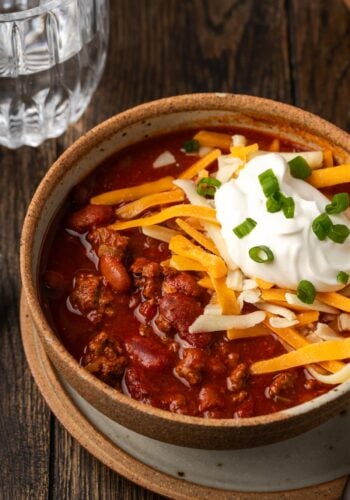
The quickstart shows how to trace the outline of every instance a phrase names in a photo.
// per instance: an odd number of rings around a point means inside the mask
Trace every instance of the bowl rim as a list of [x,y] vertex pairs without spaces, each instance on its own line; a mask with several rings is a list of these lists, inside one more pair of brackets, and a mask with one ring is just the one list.
[[63,364],[76,373],[77,379],[92,386],[109,400],[146,414],[169,422],[197,426],[215,428],[229,427],[234,428],[246,427],[250,428],[281,421],[307,413],[311,410],[329,403],[350,391],[350,380],[309,401],[278,412],[254,417],[213,419],[177,414],[137,401],[109,386],[80,366],[78,362],[68,351],[50,326],[44,314],[38,298],[36,278],[32,273],[33,250],[32,245],[37,224],[47,199],[74,164],[125,127],[163,115],[189,111],[209,111],[228,112],[232,111],[251,114],[258,112],[258,116],[270,118],[269,123],[287,122],[302,130],[306,126],[307,131],[318,136],[347,151],[350,159],[350,136],[344,131],[315,115],[291,105],[268,99],[249,95],[222,93],[199,93],[167,97],[139,105],[117,114],[99,124],[83,135],[65,150],[49,169],[41,181],[34,194],[27,210],[23,225],[20,243],[20,269],[22,284],[32,319],[45,346],[49,345]]

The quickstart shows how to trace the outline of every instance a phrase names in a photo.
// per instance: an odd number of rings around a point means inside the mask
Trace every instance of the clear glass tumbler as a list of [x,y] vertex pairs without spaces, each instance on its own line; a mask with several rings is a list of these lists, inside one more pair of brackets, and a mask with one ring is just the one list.
[[65,131],[69,123],[76,121],[84,112],[101,77],[105,64],[109,27],[109,0],[0,0],[0,144],[14,149],[23,145],[37,146],[47,138],[57,137]]

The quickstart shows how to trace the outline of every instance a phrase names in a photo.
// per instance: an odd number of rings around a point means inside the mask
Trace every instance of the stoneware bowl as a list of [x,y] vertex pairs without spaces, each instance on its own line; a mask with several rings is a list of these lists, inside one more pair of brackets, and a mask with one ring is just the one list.
[[242,419],[204,419],[170,413],[133,400],[105,384],[81,367],[67,351],[50,327],[39,302],[37,277],[40,254],[43,240],[50,222],[70,190],[75,185],[106,158],[124,147],[146,138],[167,132],[196,127],[206,127],[216,125],[237,125],[269,132],[295,141],[310,148],[331,149],[338,163],[350,162],[350,136],[318,117],[297,108],[269,100],[249,96],[225,94],[195,94],[167,98],[139,106],[115,116],[99,125],[75,142],[54,164],[43,179],[32,200],[24,224],[21,243],[21,273],[23,288],[34,326],[50,359],[60,374],[92,405],[107,416],[125,426],[147,436],[177,445],[211,449],[238,448],[251,447],[286,439],[318,425],[346,407],[350,400],[350,382],[342,384],[316,399],[288,410],[265,416]]

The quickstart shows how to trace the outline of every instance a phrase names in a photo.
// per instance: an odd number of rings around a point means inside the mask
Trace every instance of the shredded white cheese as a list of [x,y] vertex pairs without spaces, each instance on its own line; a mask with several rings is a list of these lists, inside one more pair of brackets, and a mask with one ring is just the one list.
[[289,309],[284,307],[266,303],[262,302],[261,302],[256,306],[260,309],[271,313],[280,316],[289,320],[295,320],[296,316],[294,312]]
[[246,146],[247,142],[247,140],[245,136],[238,134],[236,134],[232,136],[232,145],[235,147],[242,147]]
[[243,329],[250,328],[264,321],[266,314],[262,311],[257,311],[242,315],[225,315],[219,316],[215,314],[213,315],[207,315],[207,314],[199,316],[189,328],[190,333],[210,332],[219,331],[225,331],[229,329]]
[[350,314],[346,313],[341,313],[338,317],[338,327],[339,331],[350,331]]
[[165,151],[157,157],[155,161],[153,163],[153,168],[157,169],[158,168],[164,167],[175,163],[177,161],[176,160],[173,154],[169,151]]
[[269,324],[274,328],[288,328],[296,325],[299,323],[297,319],[291,320],[290,320],[286,318],[275,316],[276,317],[271,317],[269,320]]
[[144,226],[141,228],[144,235],[145,235],[158,240],[169,243],[172,237],[173,237],[180,234],[179,232],[172,230],[162,226],[155,225],[152,225],[148,226]]
[[[311,169],[315,169],[323,167],[323,151],[308,151],[306,152],[278,152],[278,154],[284,158],[287,162],[290,161],[298,156],[300,156],[306,160]],[[250,155],[250,158],[260,155],[272,153],[267,151],[260,150],[255,152]]]
[[326,375],[321,374],[316,370],[309,365],[308,370],[313,377],[321,383],[333,385],[340,384],[350,379],[350,364],[348,364],[334,374]]

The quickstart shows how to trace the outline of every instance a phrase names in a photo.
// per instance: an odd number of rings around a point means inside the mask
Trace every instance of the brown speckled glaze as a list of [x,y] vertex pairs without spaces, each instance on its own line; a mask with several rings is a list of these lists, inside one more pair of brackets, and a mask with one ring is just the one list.
[[29,207],[24,224],[21,242],[21,277],[31,316],[48,355],[56,368],[79,393],[95,407],[115,421],[140,433],[170,443],[198,448],[217,449],[250,447],[275,442],[298,434],[318,425],[346,407],[350,401],[350,381],[307,403],[279,413],[246,419],[204,419],[175,414],[146,405],[131,399],[108,386],[81,367],[67,351],[48,324],[38,301],[37,272],[41,244],[50,221],[70,189],[104,159],[119,150],[146,137],[186,128],[213,125],[237,125],[271,132],[308,146],[331,149],[338,162],[350,162],[350,139],[349,135],[318,117],[297,108],[270,100],[250,96],[226,94],[194,94],[163,99],[142,105],[122,113],[100,124],[78,140],[56,161],[44,178],[36,192]]

